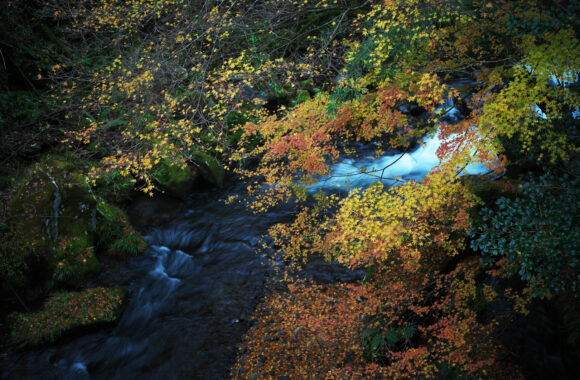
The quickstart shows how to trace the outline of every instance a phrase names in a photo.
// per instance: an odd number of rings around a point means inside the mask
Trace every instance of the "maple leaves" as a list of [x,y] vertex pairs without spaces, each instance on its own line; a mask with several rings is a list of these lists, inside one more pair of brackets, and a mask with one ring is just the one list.
[[[454,255],[463,244],[460,235],[454,232],[465,231],[469,224],[467,211],[473,204],[474,200],[459,183],[446,185],[437,182],[437,174],[432,174],[425,179],[423,183],[409,182],[386,190],[379,182],[361,193],[353,192],[340,204],[340,208],[336,215],[336,222],[331,229],[332,239],[328,242],[328,246],[339,247],[337,259],[351,266],[369,263],[377,259],[392,264],[396,262],[404,268],[408,267],[413,272],[418,271],[422,251],[427,247],[436,247],[436,253]],[[431,256],[429,260],[436,261]]]
[[[468,211],[475,203],[475,199],[460,183],[444,184],[436,182],[438,174],[432,174],[421,183],[410,181],[399,186],[385,189],[381,183],[375,183],[365,190],[353,190],[346,198],[339,200],[333,195],[327,203],[336,209],[331,218],[324,218],[327,208],[321,208],[301,211],[290,227],[272,228],[270,232],[285,254],[291,255],[293,260],[304,261],[309,255],[320,254],[332,260],[336,260],[353,268],[361,266],[365,267],[377,261],[384,263],[397,275],[404,273],[421,273],[426,274],[446,257],[455,255],[463,246],[465,233],[470,225]],[[312,237],[308,243],[304,245],[306,235]],[[309,225],[316,220],[317,224],[315,230]],[[427,249],[431,250],[429,254],[423,254]],[[297,233],[302,239],[295,239]]]
[[[155,188],[155,174],[161,163],[195,166],[198,152],[208,154],[223,162],[233,153],[239,135],[235,125],[266,118],[270,111],[264,107],[268,100],[293,96],[296,91],[292,83],[322,74],[319,52],[332,61],[341,60],[339,39],[346,28],[347,12],[341,14],[333,2],[273,1],[262,4],[249,1],[229,1],[199,6],[181,0],[161,1],[140,0],[123,2],[107,1],[82,1],[72,6],[57,2],[54,6],[54,17],[67,24],[63,31],[69,39],[88,41],[101,56],[97,59],[86,58],[86,64],[75,66],[70,62],[60,62],[52,66],[50,77],[55,83],[55,102],[78,104],[79,109],[64,141],[82,155],[99,159],[86,176],[92,180],[115,172],[136,184],[143,191],[150,195]],[[305,160],[309,170],[321,172],[324,168],[317,152]],[[312,136],[313,141],[301,146],[304,150],[315,146],[320,136]],[[333,27],[333,38],[327,37],[326,32]],[[300,140],[286,142],[297,147]],[[318,46],[318,34],[325,36]],[[324,22],[324,27],[317,26],[316,21]]]
[[[338,296],[332,305],[342,304],[343,315],[358,332],[359,344],[351,351],[343,351],[352,361],[345,363],[333,356],[328,359],[342,367],[334,368],[325,361],[326,335],[335,328],[350,349],[353,336],[323,304],[329,303],[317,284],[301,284],[301,290],[291,289],[288,297],[274,293],[266,301],[260,317],[269,323],[310,328],[309,333],[321,337],[318,352],[296,341],[260,361],[271,366],[256,365],[253,344],[263,330],[247,335],[246,351],[236,368],[244,374],[291,375],[295,369],[281,366],[279,352],[305,352],[321,369],[317,374],[328,377],[431,377],[444,368],[460,376],[491,376],[498,348],[492,340],[493,322],[481,323],[479,312],[495,297],[495,291],[477,279],[482,270],[476,259],[464,258],[467,232],[474,226],[471,213],[481,202],[458,177],[469,165],[482,164],[497,174],[504,173],[508,164],[505,141],[516,137],[523,153],[534,151],[538,160],[548,157],[551,162],[567,162],[578,153],[573,115],[580,107],[573,83],[578,79],[577,39],[565,22],[552,31],[515,34],[509,21],[512,10],[520,20],[544,17],[537,2],[418,2],[386,1],[372,4],[368,12],[359,14],[354,35],[361,39],[349,42],[343,78],[330,95],[321,92],[317,98],[277,117],[246,125],[243,141],[250,154],[261,158],[258,169],[244,172],[251,178],[265,178],[252,184],[252,195],[264,194],[267,200],[258,199],[258,209],[264,209],[281,200],[308,198],[304,188],[328,171],[329,165],[340,155],[352,153],[349,147],[356,141],[374,142],[380,155],[383,146],[406,147],[412,138],[437,131],[442,142],[436,153],[441,163],[420,181],[406,181],[389,188],[378,182],[365,189],[355,189],[345,196],[317,194],[315,206],[299,209],[293,222],[274,226],[269,231],[278,253],[292,269],[321,256],[354,269],[363,267],[367,272],[364,283],[324,285]],[[468,109],[460,123],[439,123],[439,110],[459,97],[459,91],[442,84],[442,76],[449,77],[464,75],[474,78],[467,94],[462,96]],[[400,105],[410,101],[425,113],[422,120],[401,112]],[[283,311],[299,307],[295,315],[318,315],[306,325]],[[251,147],[249,137],[260,136],[262,143]]]
[[232,370],[233,377],[241,379],[247,378],[253,374],[274,378],[285,375],[290,377],[305,378],[311,377],[315,374],[329,375],[342,371],[342,367],[355,365],[364,366],[365,362],[358,345],[358,328],[360,321],[354,312],[357,308],[351,285],[340,284],[325,286],[302,283],[289,283],[287,293],[279,294],[275,293],[268,297],[267,301],[254,313],[259,319],[255,329],[248,334],[247,350],[238,358],[238,362]]
[[[201,151],[239,168],[236,173],[248,180],[253,210],[263,211],[283,201],[316,201],[313,206],[299,208],[292,223],[272,226],[269,233],[281,257],[291,270],[317,256],[368,272],[365,283],[324,285],[291,283],[287,294],[271,294],[257,314],[277,330],[260,323],[248,336],[247,349],[235,370],[241,378],[252,374],[343,377],[431,377],[448,364],[460,375],[482,376],[495,357],[488,332],[491,327],[478,321],[478,308],[490,299],[492,291],[476,281],[480,266],[463,257],[467,232],[473,225],[469,212],[480,202],[458,176],[471,164],[482,163],[498,174],[506,171],[506,140],[516,139],[522,151],[551,163],[572,161],[577,155],[578,69],[578,41],[571,17],[554,16],[543,2],[391,0],[340,5],[337,1],[225,1],[193,9],[188,1],[126,1],[79,2],[72,10],[58,9],[54,17],[74,16],[69,34],[98,45],[104,35],[112,39],[109,61],[96,63],[79,78],[64,82],[57,97],[63,103],[81,103],[65,140],[83,155],[99,158],[87,175],[93,180],[114,173],[133,180],[147,193],[153,193],[156,167],[167,162],[180,167],[193,164]],[[375,147],[377,157],[387,148],[409,149],[412,143],[436,132],[442,141],[437,153],[440,164],[421,181],[398,180],[399,186],[389,188],[380,182],[340,198],[337,194],[310,194],[308,187],[329,173],[333,162],[354,153],[356,143]],[[455,124],[440,123],[440,111],[458,101],[459,91],[444,84],[448,81],[467,78],[470,84],[463,95],[465,119]],[[72,68],[64,62],[52,65],[52,78],[65,77]],[[296,82],[307,79],[313,82],[297,102]],[[566,10],[567,2],[554,1],[555,6]],[[404,105],[411,105],[416,112],[404,112]],[[356,168],[366,174],[370,168]]]
[[579,48],[579,43],[570,29],[563,29],[556,33],[545,35],[546,43],[535,46],[515,69],[514,79],[493,98],[483,109],[482,128],[494,128],[497,133],[510,137],[515,136],[521,141],[523,152],[539,149],[538,159],[546,158],[553,162],[557,160],[567,160],[578,151],[577,143],[571,130],[563,129],[559,126],[564,118],[573,119],[572,112],[580,108],[580,98],[577,92],[570,89],[570,84],[577,81],[580,62],[576,54],[569,54]]
[[46,342],[52,342],[68,331],[72,329],[97,323],[112,322],[118,317],[121,305],[125,302],[126,290],[122,288],[112,288],[97,287],[78,292],[55,295],[48,300],[40,311],[33,313],[12,313],[9,318],[13,328],[11,340],[22,347],[27,346],[36,346]]
[[[398,85],[387,79],[379,84],[377,90],[355,98],[340,102],[323,93],[319,93],[315,99],[308,100],[286,113],[270,116],[258,122],[247,123],[243,128],[244,132],[240,141],[241,149],[231,157],[235,160],[245,157],[260,157],[257,169],[240,171],[242,175],[256,180],[249,190],[258,199],[252,205],[258,210],[264,210],[282,200],[287,200],[293,195],[303,200],[305,194],[303,189],[329,173],[330,166],[342,152],[348,152],[348,145],[356,141],[377,141],[380,153],[382,146],[405,148],[409,146],[412,140],[433,129],[433,120],[438,116],[434,111],[443,100],[452,98],[456,92],[440,82],[435,74],[408,74],[402,75]],[[404,101],[412,101],[430,113],[428,120],[419,121],[411,128],[408,124],[408,117],[397,108]],[[336,115],[329,112],[329,106],[336,107]],[[338,86],[352,86],[353,83],[343,83]]]
[[288,376],[299,378],[317,376],[330,379],[365,377],[370,378],[415,378],[419,376],[435,376],[442,361],[459,374],[470,376],[481,376],[494,367],[494,348],[489,339],[490,327],[477,323],[475,308],[492,300],[496,296],[491,289],[479,287],[475,280],[480,265],[472,261],[459,266],[453,272],[440,276],[431,287],[409,288],[403,281],[391,280],[388,286],[376,287],[372,284],[326,284],[322,285],[299,281],[288,283],[288,291],[271,293],[255,313],[255,327],[248,332],[237,362],[231,371],[235,378]]

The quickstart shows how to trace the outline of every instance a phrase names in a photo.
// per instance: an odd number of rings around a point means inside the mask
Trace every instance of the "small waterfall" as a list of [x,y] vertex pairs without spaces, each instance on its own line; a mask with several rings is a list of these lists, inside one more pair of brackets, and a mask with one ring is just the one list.
[[[426,136],[421,144],[413,151],[407,153],[403,152],[376,157],[373,148],[371,153],[364,154],[356,158],[345,158],[332,165],[330,175],[308,188],[311,193],[327,189],[364,187],[379,180],[388,185],[395,185],[400,182],[394,178],[405,180],[418,180],[424,177],[436,166],[440,163],[436,153],[443,142],[438,136],[439,130]],[[448,100],[436,110],[445,111],[441,121],[453,124],[465,119],[463,114]],[[461,175],[470,174],[485,174],[488,170],[483,164],[471,164],[464,169]]]

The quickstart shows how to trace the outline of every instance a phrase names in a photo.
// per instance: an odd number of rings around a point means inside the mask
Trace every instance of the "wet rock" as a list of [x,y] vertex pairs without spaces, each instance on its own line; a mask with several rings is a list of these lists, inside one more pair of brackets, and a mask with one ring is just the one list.
[[177,164],[167,161],[163,161],[155,171],[154,176],[156,181],[161,188],[168,194],[179,198],[183,198],[189,194],[192,190],[198,174],[195,172],[185,164]]
[[88,276],[98,272],[99,264],[94,251],[96,198],[83,176],[76,171],[74,165],[63,158],[49,156],[44,160],[29,169],[19,182],[10,203],[9,214],[14,222],[12,226],[13,231],[12,250],[28,270],[23,272],[22,285],[28,288],[38,286],[45,290],[53,285],[54,281],[71,286],[75,286]]
[[60,294],[49,299],[40,311],[32,313],[14,313],[9,316],[9,320],[12,330],[11,337],[12,343],[18,346],[37,346],[47,342],[52,342],[64,335],[80,328],[86,328],[94,325],[113,322],[119,317],[121,308],[124,303],[127,293],[124,288],[107,288],[100,287],[77,292]]
[[107,204],[94,190],[86,180],[74,159],[70,157],[48,156],[29,169],[15,185],[8,211],[11,222],[10,250],[6,254],[11,255],[18,260],[15,264],[19,269],[18,276],[9,279],[13,284],[24,289],[28,298],[43,297],[55,287],[76,288],[101,270],[96,254],[96,249],[106,249],[117,242],[120,249],[129,247],[139,254],[145,247],[143,240],[132,228],[122,210]]
[[402,113],[410,116],[417,117],[422,115],[426,112],[424,108],[420,107],[416,104],[409,102],[405,100],[402,100],[397,104],[396,109]]
[[456,124],[458,123],[465,118],[465,116],[458,108],[454,106],[445,113],[440,119],[440,121],[450,124]]
[[225,171],[223,167],[219,161],[214,157],[206,153],[202,152],[197,152],[194,156],[194,161],[198,168],[203,178],[207,181],[213,185],[217,187],[221,187],[224,181]]
[[182,202],[174,198],[161,194],[157,194],[153,197],[141,193],[135,196],[128,208],[127,213],[132,224],[136,226],[139,230],[144,230],[148,227],[152,227],[161,225],[172,219],[177,215],[183,212],[182,206]]

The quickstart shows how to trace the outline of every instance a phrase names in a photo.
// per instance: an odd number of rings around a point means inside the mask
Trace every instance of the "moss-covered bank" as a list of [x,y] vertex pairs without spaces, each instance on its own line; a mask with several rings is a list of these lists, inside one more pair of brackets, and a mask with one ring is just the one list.
[[10,320],[12,331],[10,337],[13,344],[20,347],[29,346],[35,346],[54,341],[63,335],[75,329],[97,324],[114,322],[118,317],[126,296],[126,290],[122,288],[111,288],[97,287],[78,292],[56,294],[50,297],[39,311],[32,313],[11,313]]
[[[125,212],[109,200],[118,198],[122,184],[110,187],[110,179],[104,179],[94,187],[86,181],[83,170],[88,164],[74,156],[63,156],[49,155],[27,168],[7,192],[5,214],[0,225],[0,271],[4,293],[15,296],[24,308],[31,310],[43,300],[49,297],[40,311],[29,313],[13,313],[8,318],[11,329],[12,342],[19,345],[36,345],[54,340],[62,333],[72,328],[113,320],[113,314],[108,305],[120,303],[119,291],[107,291],[101,288],[84,290],[88,281],[101,271],[100,259],[106,257],[123,258],[142,253],[146,247],[144,240],[131,225]],[[65,319],[61,313],[66,309],[68,314]]]

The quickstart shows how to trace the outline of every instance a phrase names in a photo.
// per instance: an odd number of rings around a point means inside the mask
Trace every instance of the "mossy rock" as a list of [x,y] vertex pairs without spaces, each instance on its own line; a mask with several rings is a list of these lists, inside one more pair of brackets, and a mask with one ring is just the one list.
[[55,256],[56,264],[53,273],[53,277],[56,282],[71,287],[79,286],[84,280],[100,271],[100,264],[95,255],[94,249],[92,245],[92,238],[89,242],[88,236],[76,236],[70,238],[66,236],[62,238],[55,251]]
[[303,80],[298,82],[296,87],[300,90],[302,90],[313,91],[314,87],[314,82],[313,78],[309,78],[305,80]]
[[311,99],[311,97],[309,91],[302,89],[298,89],[294,98],[289,104],[293,107],[306,101],[310,99]]
[[17,287],[21,287],[25,285],[26,279],[26,274],[29,269],[25,261],[14,248],[14,232],[12,228],[6,224],[0,223],[0,276]]
[[58,236],[58,242],[55,248],[55,257],[57,261],[53,276],[58,282],[71,286],[78,286],[86,279],[99,272],[100,266],[94,252],[94,243],[96,234],[96,210],[97,200],[83,176],[78,173],[74,172],[64,178],[60,185],[62,193],[62,204],[59,211]]
[[97,205],[97,229],[98,245],[102,247],[108,246],[117,238],[122,235],[123,229],[125,222],[125,216],[123,211],[118,207],[107,203],[102,199],[100,199]]
[[96,194],[110,202],[117,203],[123,203],[128,202],[131,198],[133,189],[136,181],[133,178],[121,175],[120,171],[108,171],[97,178],[94,190]]
[[[15,267],[24,268],[21,286],[28,288],[39,287],[46,289],[51,287],[56,282],[64,281],[69,285],[74,286],[88,276],[98,271],[98,262],[93,252],[95,232],[96,199],[84,178],[69,160],[49,155],[43,160],[29,168],[16,184],[13,190],[8,210],[8,215],[11,222],[11,257],[18,257],[21,261]],[[67,275],[63,275],[61,269],[66,269]],[[77,262],[77,255],[81,261]]]
[[63,335],[75,329],[84,328],[98,324],[115,322],[118,318],[126,297],[127,291],[123,288],[110,288],[99,287],[77,292],[56,294],[49,298],[39,311],[32,313],[13,313],[8,318],[11,331],[10,336],[11,343],[19,347],[37,346],[47,343],[53,342]]
[[9,239],[0,245],[0,274],[13,285],[23,290],[23,294],[28,298],[36,298],[44,296],[56,286],[75,289],[101,269],[96,253],[97,249],[119,257],[139,254],[145,250],[146,244],[143,239],[130,224],[125,213],[120,209],[107,203],[103,198],[96,195],[71,157],[46,156],[44,160],[30,167],[14,186],[7,213],[9,224],[3,230],[1,238]]
[[34,170],[27,175],[16,185],[13,196],[9,204],[8,211],[8,215],[13,223],[14,236],[18,239],[17,243],[21,243],[28,246],[24,256],[44,253],[50,246],[50,239],[46,235],[51,233],[51,224],[56,216],[52,215],[55,211],[56,206],[54,198],[57,189],[50,179],[48,175],[40,171]]
[[92,193],[89,186],[82,177],[76,175],[69,179],[69,183],[63,184],[62,203],[59,215],[59,233],[71,236],[86,236],[88,240],[93,242],[96,230],[96,223],[95,219],[96,215],[97,198]]
[[163,161],[158,167],[154,173],[154,177],[159,185],[169,194],[175,196],[182,198],[190,193],[197,178],[197,174],[190,168],[185,165],[174,164],[168,161]]
[[102,199],[97,206],[98,215],[97,218],[97,227],[98,245],[103,248],[109,254],[116,257],[123,257],[139,255],[146,249],[147,245],[142,237],[131,225],[125,212],[118,207],[108,204]]
[[44,165],[37,164],[27,170],[14,186],[7,210],[10,233],[4,236],[10,240],[4,244],[2,251],[2,263],[6,265],[2,270],[2,276],[7,275],[7,279],[12,283],[23,288],[27,297],[35,298],[53,286],[52,270],[55,266],[54,251],[55,241],[58,235],[58,213],[61,205],[59,187],[48,167]]
[[221,187],[223,183],[225,175],[225,171],[223,167],[219,161],[214,157],[204,152],[196,152],[194,155],[194,160],[195,164],[199,167],[200,172],[203,178],[214,186]]
[[147,246],[146,242],[144,240],[141,235],[132,228],[124,230],[123,234],[110,245],[109,250],[110,254],[118,257],[135,256],[143,253]]

